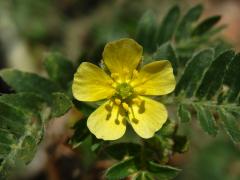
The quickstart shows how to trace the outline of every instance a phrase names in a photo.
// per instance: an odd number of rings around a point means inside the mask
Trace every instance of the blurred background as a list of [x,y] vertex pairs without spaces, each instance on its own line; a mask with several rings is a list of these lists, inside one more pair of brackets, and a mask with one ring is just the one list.
[[[137,23],[142,14],[147,10],[151,9],[156,13],[159,21],[166,13],[172,5],[179,4],[183,12],[198,3],[202,3],[205,8],[204,14],[202,18],[212,15],[223,15],[220,24],[226,24],[227,28],[222,33],[223,38],[234,46],[236,50],[240,50],[240,1],[238,0],[123,0],[43,0],[39,1],[29,0],[0,0],[0,69],[8,67],[15,68],[25,71],[37,73],[46,76],[41,65],[46,53],[54,51],[61,53],[77,65],[82,61],[91,59],[97,61],[101,59],[102,48],[106,42],[123,37],[127,37],[132,36],[136,29]],[[176,154],[171,160],[171,164],[183,168],[183,172],[176,179],[183,180],[196,180],[200,179],[223,180],[240,180],[240,152],[238,147],[221,135],[214,139],[205,134],[199,127],[193,124],[189,133],[191,141],[189,152],[180,155]],[[89,176],[85,177],[84,172],[81,168],[81,152],[75,152],[68,146],[63,143],[72,132],[64,128],[66,123],[66,116],[51,123],[48,128],[47,138],[42,144],[36,156],[22,179],[84,179],[102,179],[103,170],[107,168],[110,162],[99,162],[92,168]],[[9,90],[4,83],[0,80],[0,89],[1,93],[7,93]]]

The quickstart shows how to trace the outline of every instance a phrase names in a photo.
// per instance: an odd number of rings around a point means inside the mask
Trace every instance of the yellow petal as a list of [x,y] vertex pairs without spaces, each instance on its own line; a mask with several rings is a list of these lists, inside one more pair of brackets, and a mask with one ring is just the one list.
[[107,101],[107,102],[103,104],[96,110],[90,115],[87,121],[87,125],[89,129],[97,138],[107,140],[115,140],[123,136],[125,132],[126,128],[126,123],[124,117],[124,112],[121,108],[110,101]]
[[164,105],[154,100],[144,97],[140,96],[138,97],[142,100],[140,106],[136,104],[131,104],[131,110],[129,113],[129,119],[130,123],[137,134],[143,138],[151,138],[154,134],[155,132],[159,130],[166,121],[167,119],[168,114],[166,109]]
[[99,100],[104,99],[113,95],[115,91],[113,87],[111,85],[112,81],[110,77],[101,69],[97,66],[91,63],[85,62],[84,61],[79,67],[76,73],[75,72],[72,88],[73,95],[77,100],[82,101],[95,101]]
[[142,95],[162,95],[167,94],[171,92],[175,89],[176,82],[174,76],[172,67],[170,62],[166,60],[162,60],[160,61],[156,61],[152,63],[150,63],[144,66],[140,71],[138,75],[131,83],[134,88],[134,90],[138,93]]
[[142,47],[136,42],[132,39],[125,38],[123,39],[111,42],[107,44],[106,45],[103,52],[103,59],[106,65],[109,69],[111,73],[116,73],[120,74],[120,77],[127,73],[131,74],[133,70],[137,67],[141,59],[142,55]]

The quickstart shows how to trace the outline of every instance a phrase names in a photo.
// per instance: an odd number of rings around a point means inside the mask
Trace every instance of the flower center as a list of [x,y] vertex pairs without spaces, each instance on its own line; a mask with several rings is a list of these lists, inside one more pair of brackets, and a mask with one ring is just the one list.
[[125,99],[133,95],[133,88],[127,83],[120,83],[122,84],[118,84],[116,88],[117,94],[118,95],[123,99]]

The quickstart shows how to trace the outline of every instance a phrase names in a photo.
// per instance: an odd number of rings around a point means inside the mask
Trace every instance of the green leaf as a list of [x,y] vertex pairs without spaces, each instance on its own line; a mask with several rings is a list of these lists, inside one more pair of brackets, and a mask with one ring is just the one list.
[[128,156],[136,156],[140,153],[139,150],[142,147],[138,144],[130,143],[116,143],[118,144],[113,144],[106,147],[105,150],[109,155],[116,159],[121,160],[125,157]]
[[153,53],[152,60],[169,60],[171,63],[173,67],[174,72],[175,76],[177,74],[178,62],[178,61],[175,51],[170,42],[168,42],[164,44],[159,47],[158,48],[154,54]]
[[107,170],[105,175],[107,179],[111,180],[118,179],[122,179],[127,177],[132,174],[137,172],[138,170],[138,164],[137,164],[135,159],[134,158],[131,158],[124,160],[118,163],[111,167]]
[[[234,89],[234,88],[239,86],[237,83],[239,58],[238,56],[234,56],[234,52],[232,50],[228,50],[220,54],[217,58],[213,59],[213,51],[210,49],[206,49],[201,51],[192,58],[187,64],[185,70],[178,83],[175,92],[176,96],[177,94],[176,100],[179,105],[178,110],[178,115],[180,119],[188,121],[191,115],[188,109],[191,106],[193,106],[197,113],[197,118],[200,122],[200,124],[204,131],[215,137],[218,131],[218,127],[216,122],[213,116],[213,113],[219,116],[219,112],[215,112],[217,109],[222,108],[229,113],[237,113],[240,109],[236,102],[236,98],[229,103],[228,101],[228,96],[232,91],[235,95],[239,93],[238,88]],[[226,92],[222,87],[226,85],[222,83],[225,83],[229,86],[229,90]],[[226,77],[224,75],[226,71]]]
[[71,100],[66,94],[62,93],[53,93],[52,96],[53,96],[52,111],[52,116],[54,117],[58,117],[64,115],[73,105]]
[[203,6],[201,5],[197,5],[193,7],[185,14],[185,15],[180,22],[177,29],[175,37],[176,39],[176,41],[185,40],[190,37],[192,29],[192,24],[198,20],[201,15],[203,10]]
[[96,162],[97,155],[96,154],[93,150],[92,146],[94,145],[93,139],[94,139],[92,135],[91,134],[87,134],[89,135],[79,143],[78,146],[73,147],[76,148],[77,148],[78,151],[81,152],[81,162],[86,169],[89,169],[94,162]]
[[233,48],[233,46],[229,43],[225,41],[222,39],[217,39],[213,44],[215,53],[214,54],[215,59],[217,57],[224,52],[228,50]]
[[204,20],[198,25],[194,29],[192,33],[192,36],[200,36],[202,35],[211,29],[221,18],[221,16],[214,16],[210,17]]
[[5,82],[17,92],[30,92],[35,93],[40,96],[50,104],[52,96],[50,95],[54,92],[55,92],[59,91],[59,87],[53,82],[49,80],[32,73],[24,72],[18,71],[20,70],[9,69],[5,69],[0,71],[0,75]]
[[180,120],[182,123],[187,122],[189,122],[191,119],[191,114],[188,109],[187,105],[183,104],[181,104],[180,106],[179,104],[178,111],[178,116]]
[[151,52],[156,49],[155,43],[155,39],[157,27],[155,14],[151,11],[146,11],[141,18],[138,24],[137,30],[137,34],[136,38],[137,42],[141,44],[144,48],[144,50]]
[[5,94],[1,96],[0,97],[0,102],[4,103],[8,105],[18,109],[24,112],[24,113],[39,114],[40,110],[42,109],[44,104],[44,100],[36,94],[32,93],[18,93],[16,94]]
[[160,45],[172,39],[174,33],[176,28],[176,24],[177,24],[180,17],[180,9],[178,5],[172,7],[164,18],[159,29],[158,33],[157,41],[158,45]]
[[11,174],[12,176],[13,171],[19,168],[18,165],[25,165],[31,161],[37,149],[37,145],[40,141],[43,135],[43,126],[40,119],[32,115],[23,113],[21,110],[12,107],[4,103],[0,102],[0,161],[0,179],[7,179]]
[[219,111],[220,117],[223,123],[223,126],[226,132],[232,140],[233,142],[238,143],[240,142],[240,124],[236,118],[230,113],[225,110],[226,109],[220,108]]
[[175,90],[175,94],[177,95],[181,93],[181,92],[185,94],[187,97],[191,97],[194,95],[198,88],[203,78],[203,77],[207,70],[213,60],[213,57],[214,53],[212,49],[205,49],[195,54],[186,66],[185,70],[179,81]]
[[220,88],[222,84],[225,72],[228,65],[234,57],[235,53],[233,52],[235,51],[229,50],[227,51],[226,51],[217,57],[212,63],[205,75],[197,92],[196,95],[200,98],[207,97],[205,98],[209,99],[215,95],[216,93]]
[[90,133],[88,129],[86,124],[87,120],[88,119],[82,119],[78,121],[76,122],[78,123],[74,124],[73,130],[74,128],[74,133],[72,137],[71,138],[69,143],[74,147],[72,148],[77,148],[87,137]]
[[149,172],[154,173],[152,174],[156,175],[157,179],[166,180],[172,179],[176,177],[181,171],[180,169],[172,167],[171,166],[158,164],[154,162],[150,161],[148,164],[148,168],[147,168]]
[[203,106],[196,104],[195,103],[194,107],[197,113],[197,119],[199,120],[202,127],[209,135],[215,136],[217,135],[217,131],[218,129],[216,125],[216,122],[212,115],[210,110],[203,107]]
[[44,66],[48,74],[49,78],[59,84],[61,87],[66,88],[69,82],[73,79],[74,69],[73,64],[67,59],[60,54],[58,53],[49,53],[46,57],[43,63],[44,63]]
[[[224,26],[214,27],[214,25],[220,20],[220,16],[215,16],[205,19],[198,24],[198,20],[202,14],[203,8],[201,5],[196,5],[187,12],[178,25],[175,34],[175,40],[171,37],[174,30],[173,24],[178,22],[169,22],[165,19],[177,17],[175,15],[179,13],[178,7],[174,6],[167,14],[162,22],[162,24],[166,23],[166,25],[161,25],[157,35],[166,33],[166,36],[169,42],[163,44],[151,55],[146,57],[152,57],[153,61],[155,60],[166,59],[170,60],[173,66],[177,81],[177,84],[174,93],[175,97],[166,98],[166,102],[169,102],[178,106],[178,117],[181,122],[188,122],[191,118],[191,111],[192,105],[197,112],[197,118],[200,122],[200,124],[205,131],[214,136],[217,134],[218,125],[214,118],[219,116],[218,108],[222,108],[227,112],[232,114],[236,119],[240,117],[239,109],[240,99],[239,95],[240,91],[240,85],[238,81],[240,74],[239,65],[240,67],[240,54],[235,56],[235,52],[226,47],[230,47],[227,43],[213,35],[221,30]],[[158,37],[160,42],[164,40],[165,37]],[[160,135],[159,140],[162,138],[159,130]],[[146,58],[148,62],[150,58]],[[167,30],[169,27],[171,30]]]
[[230,64],[227,71],[224,79],[224,83],[228,84],[229,90],[227,93],[227,98],[226,98],[228,102],[234,102],[237,98],[240,91],[240,86],[239,79],[236,77],[240,77],[240,53],[239,53],[234,57],[233,61]]
[[149,172],[145,171],[140,171],[136,176],[134,179],[135,180],[154,180],[154,176],[153,178],[152,176]]

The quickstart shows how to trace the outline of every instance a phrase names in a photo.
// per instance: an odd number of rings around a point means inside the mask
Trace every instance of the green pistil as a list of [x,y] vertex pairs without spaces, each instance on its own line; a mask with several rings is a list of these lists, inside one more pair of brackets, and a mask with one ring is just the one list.
[[125,99],[133,95],[133,88],[127,83],[123,83],[119,84],[116,88],[117,94],[118,95],[123,99]]

